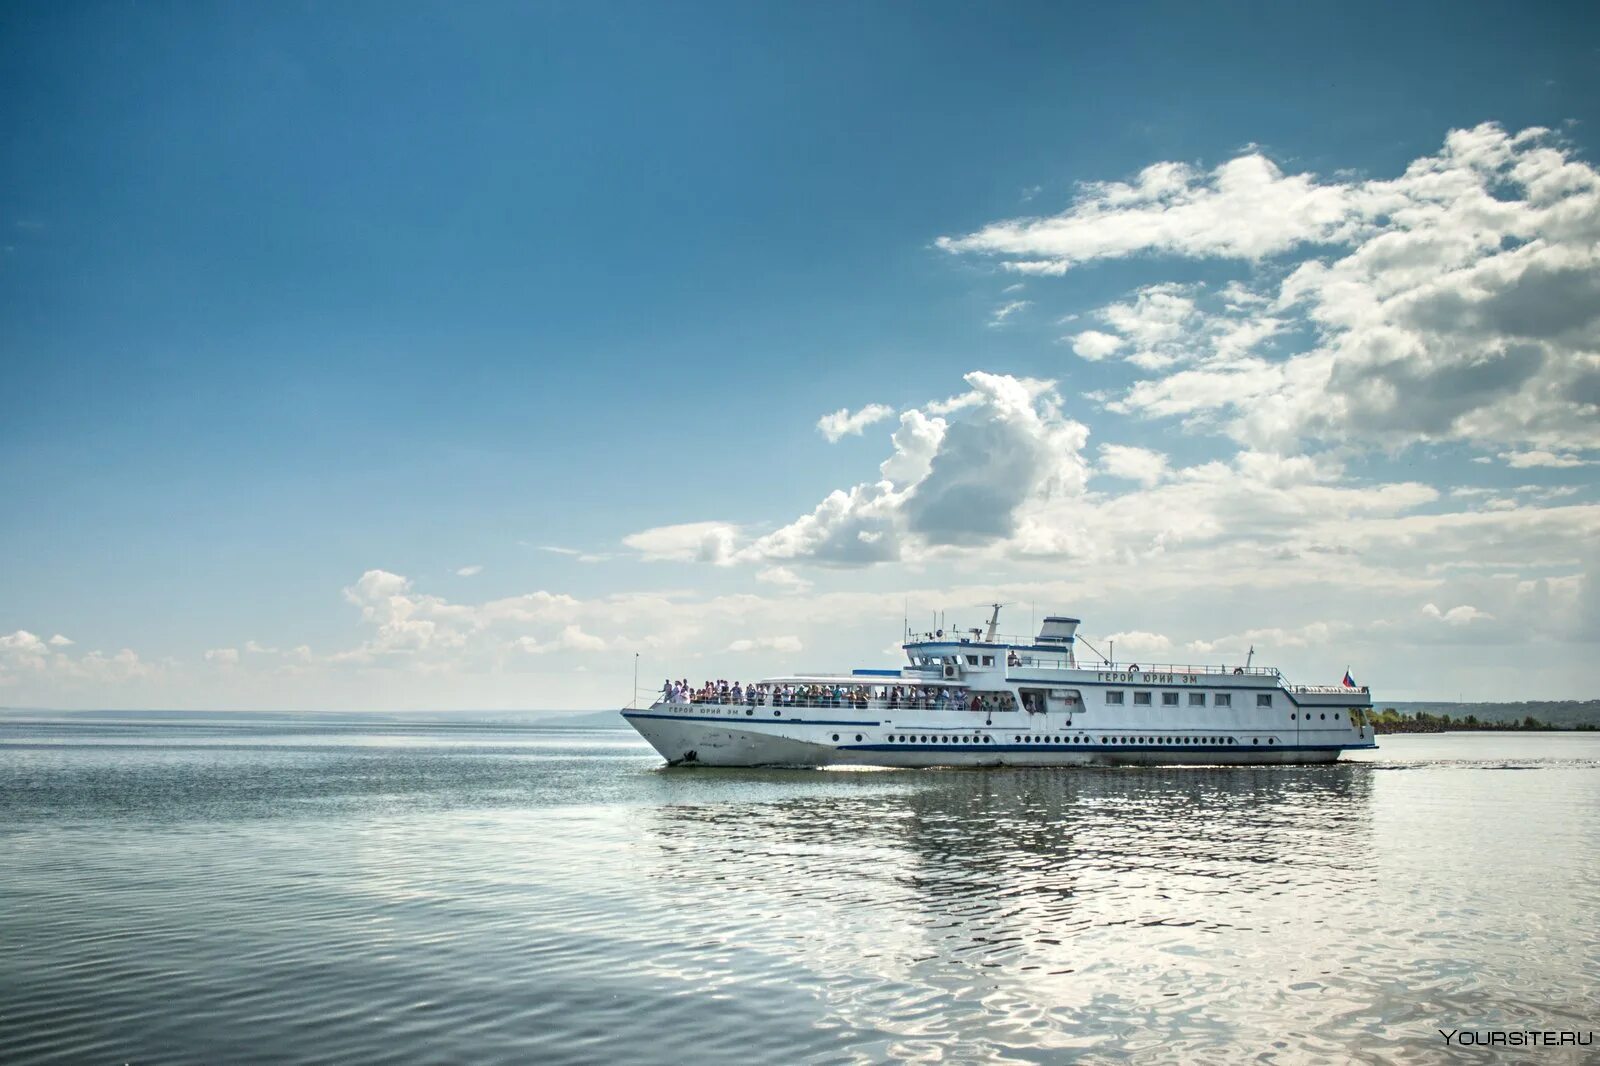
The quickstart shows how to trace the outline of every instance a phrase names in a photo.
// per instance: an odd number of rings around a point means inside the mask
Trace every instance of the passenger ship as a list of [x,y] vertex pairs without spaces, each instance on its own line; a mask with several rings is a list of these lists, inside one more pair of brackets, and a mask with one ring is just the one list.
[[1273,667],[1079,663],[1076,651],[1078,618],[1047,616],[1035,638],[997,637],[998,604],[985,629],[914,636],[902,645],[910,663],[899,670],[857,669],[849,674],[776,676],[753,684],[743,697],[675,702],[665,695],[647,709],[625,709],[621,714],[670,763],[728,767],[853,765],[886,767],[1007,766],[1233,765],[1328,763],[1345,751],[1375,748],[1373,729],[1364,719],[1372,704],[1366,686],[1343,685],[1291,685]]

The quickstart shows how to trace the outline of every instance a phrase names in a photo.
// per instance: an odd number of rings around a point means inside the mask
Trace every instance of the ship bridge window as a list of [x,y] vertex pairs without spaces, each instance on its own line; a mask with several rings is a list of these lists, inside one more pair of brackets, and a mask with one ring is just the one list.
[[1134,705],[1139,706],[1149,706],[1152,702],[1152,692],[1140,692],[1136,691],[1134,694]]
[[1162,692],[1162,702],[1163,706],[1178,706],[1179,702],[1179,693],[1175,692]]
[[1226,707],[1231,706],[1231,694],[1227,693],[1217,693],[1214,698],[1214,705],[1220,707]]
[[1108,690],[1105,694],[1105,701],[1107,704],[1120,705],[1124,703],[1124,692],[1117,690]]
[[1256,705],[1259,707],[1270,707],[1273,701],[1271,693],[1264,693],[1256,695]]
[[1206,694],[1203,692],[1190,692],[1188,702],[1189,706],[1206,706]]
[[995,660],[993,655],[982,656],[982,666],[991,667],[995,665]]
[[979,664],[979,657],[975,655],[967,655],[965,657],[967,665],[976,666]]

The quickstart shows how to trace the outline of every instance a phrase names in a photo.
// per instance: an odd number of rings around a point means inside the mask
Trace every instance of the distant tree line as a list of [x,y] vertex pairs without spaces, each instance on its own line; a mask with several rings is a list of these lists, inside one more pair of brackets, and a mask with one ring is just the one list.
[[[1373,724],[1375,733],[1429,733],[1449,731],[1492,730],[1547,731],[1567,730],[1594,731],[1598,726],[1592,721],[1565,724],[1544,721],[1528,713],[1519,719],[1513,715],[1481,717],[1476,713],[1454,716],[1446,712],[1431,713],[1421,709],[1407,713],[1392,706],[1368,712],[1367,719]],[[1507,710],[1516,705],[1489,705],[1479,707]]]

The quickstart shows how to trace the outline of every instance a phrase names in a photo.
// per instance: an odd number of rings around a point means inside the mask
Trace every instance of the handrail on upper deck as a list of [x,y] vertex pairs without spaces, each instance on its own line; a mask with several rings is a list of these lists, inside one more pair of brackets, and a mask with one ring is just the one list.
[[1153,663],[1146,665],[1131,662],[1125,665],[1113,661],[1096,666],[1083,667],[1108,672],[1120,672],[1190,674],[1209,674],[1281,677],[1280,671],[1274,667],[1234,666],[1207,664],[1202,665]]
[[1318,685],[1294,685],[1288,687],[1291,692],[1299,694],[1329,694],[1358,693],[1370,694],[1368,686]]
[[710,698],[696,698],[679,701],[657,699],[651,707],[730,706],[752,709],[766,707],[781,709],[794,708],[819,708],[857,710],[942,710],[963,711],[978,714],[1019,709],[1014,702],[1006,701],[1006,706],[982,706],[974,711],[967,700],[944,700],[921,698],[897,698],[873,697],[862,700],[825,697],[786,697],[775,699],[768,696],[754,699]]

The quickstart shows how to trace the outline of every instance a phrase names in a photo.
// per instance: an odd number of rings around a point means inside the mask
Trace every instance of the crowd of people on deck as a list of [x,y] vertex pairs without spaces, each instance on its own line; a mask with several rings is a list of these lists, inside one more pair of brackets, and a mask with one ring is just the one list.
[[830,683],[747,684],[720,679],[694,686],[686,679],[667,679],[661,688],[661,702],[676,704],[721,704],[782,707],[793,706],[866,707],[873,700],[888,708],[968,710],[987,713],[1017,709],[1015,698],[1010,692],[972,692],[960,686],[906,685],[865,685]]

